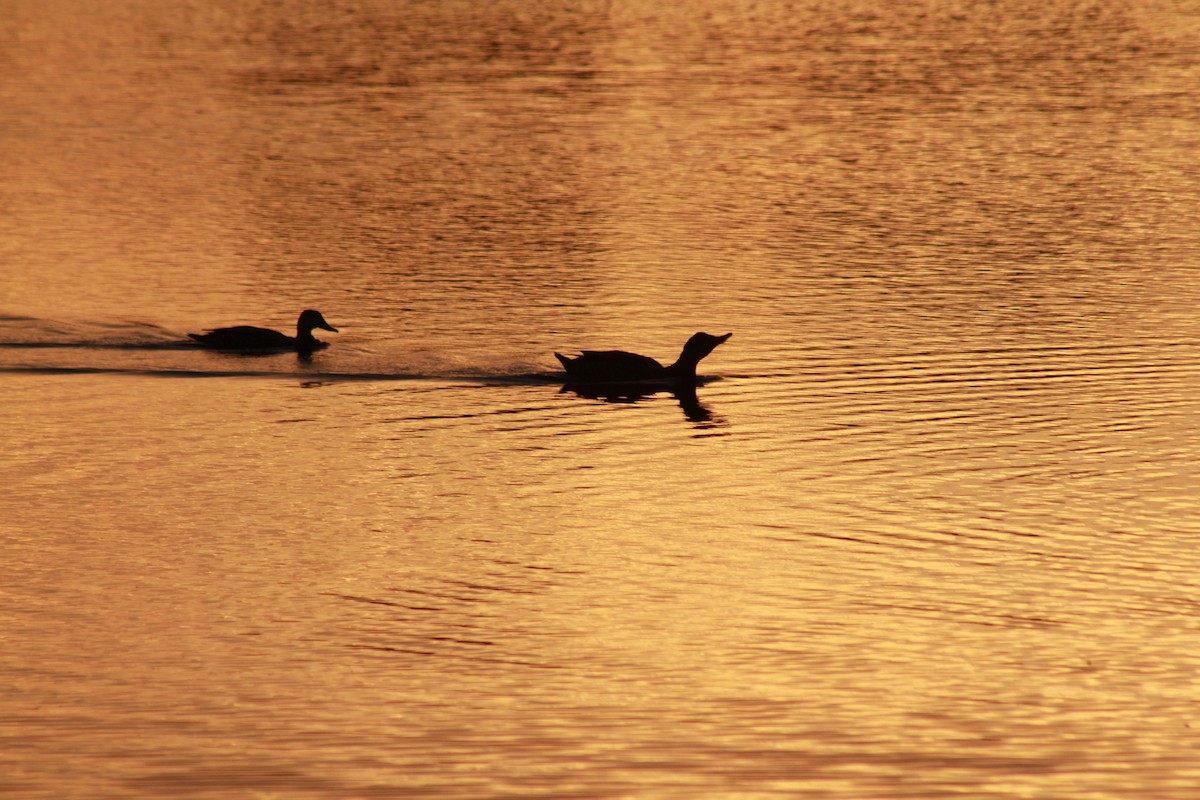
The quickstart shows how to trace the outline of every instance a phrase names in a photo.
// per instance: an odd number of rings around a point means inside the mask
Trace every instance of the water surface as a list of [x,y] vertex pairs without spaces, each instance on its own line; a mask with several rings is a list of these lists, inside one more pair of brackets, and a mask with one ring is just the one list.
[[[566,798],[1190,798],[1200,777],[1194,714],[1200,651],[1200,430],[1195,80],[1200,18],[1173,3],[929,3],[887,10],[874,3],[340,3],[12,3],[4,15],[0,69],[0,537],[6,567],[0,602],[0,793],[13,797]],[[735,334],[703,362],[696,396],[593,397],[563,389],[553,351],[624,348],[669,361],[694,331]],[[190,346],[185,333],[242,322],[287,330],[311,306],[341,330],[314,356],[217,354]]]

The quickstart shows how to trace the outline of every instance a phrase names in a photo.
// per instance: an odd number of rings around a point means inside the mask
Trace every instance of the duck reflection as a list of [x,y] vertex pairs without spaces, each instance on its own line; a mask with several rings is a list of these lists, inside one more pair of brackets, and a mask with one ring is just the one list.
[[695,385],[677,386],[673,388],[624,384],[575,384],[568,382],[563,387],[562,392],[569,392],[585,398],[599,400],[609,403],[622,403],[633,404],[664,392],[670,392],[679,403],[687,419],[694,423],[705,423],[715,426],[723,423],[723,419],[717,416],[704,404],[699,401]]

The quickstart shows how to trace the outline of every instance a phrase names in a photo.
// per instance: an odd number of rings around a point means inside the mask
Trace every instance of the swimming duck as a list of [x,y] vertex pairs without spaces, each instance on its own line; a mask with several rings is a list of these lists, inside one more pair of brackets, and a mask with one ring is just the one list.
[[612,383],[650,382],[686,384],[694,384],[696,380],[696,369],[699,361],[708,355],[718,346],[731,337],[731,332],[719,337],[701,332],[693,335],[684,346],[680,357],[671,366],[664,366],[652,358],[623,351],[583,351],[577,358],[570,358],[556,352],[556,356],[567,372],[568,383]]
[[302,312],[297,320],[297,335],[292,337],[274,330],[251,326],[238,326],[214,329],[201,334],[189,333],[189,337],[206,347],[223,350],[262,351],[270,350],[308,352],[326,347],[328,343],[316,339],[312,334],[314,327],[338,333],[336,328],[328,324],[319,311],[310,309]]

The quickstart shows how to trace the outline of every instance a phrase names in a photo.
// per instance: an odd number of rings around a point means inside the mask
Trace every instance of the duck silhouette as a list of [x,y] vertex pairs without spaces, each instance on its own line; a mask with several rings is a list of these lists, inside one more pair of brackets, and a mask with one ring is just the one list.
[[697,379],[696,370],[698,363],[718,346],[730,338],[732,333],[717,336],[700,332],[693,335],[684,346],[681,355],[672,365],[664,366],[653,358],[623,351],[583,351],[579,357],[571,358],[556,352],[555,356],[562,364],[567,374],[568,383],[603,384],[648,383],[684,385],[694,385]]
[[251,326],[238,326],[213,329],[201,334],[189,333],[188,336],[203,346],[213,349],[237,351],[294,351],[306,354],[329,345],[317,339],[311,334],[314,327],[338,333],[338,328],[329,325],[319,311],[310,309],[302,312],[298,317],[296,337],[292,337],[274,330]]

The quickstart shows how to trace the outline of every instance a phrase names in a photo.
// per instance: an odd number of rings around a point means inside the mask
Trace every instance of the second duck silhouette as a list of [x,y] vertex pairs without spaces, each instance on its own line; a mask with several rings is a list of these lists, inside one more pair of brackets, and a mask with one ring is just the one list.
[[567,373],[568,383],[614,384],[625,383],[650,383],[688,385],[697,382],[696,369],[699,361],[708,355],[718,346],[731,337],[732,333],[716,336],[701,332],[695,334],[687,341],[679,358],[672,365],[664,366],[653,358],[623,351],[583,351],[579,357],[571,358],[555,353]]
[[238,326],[214,329],[202,334],[188,333],[190,337],[203,346],[221,350],[258,352],[269,351],[294,351],[304,354],[325,347],[329,344],[316,339],[312,333],[314,327],[338,333],[338,328],[329,325],[319,311],[310,309],[302,312],[298,318],[296,336],[292,337],[274,330],[251,326]]

